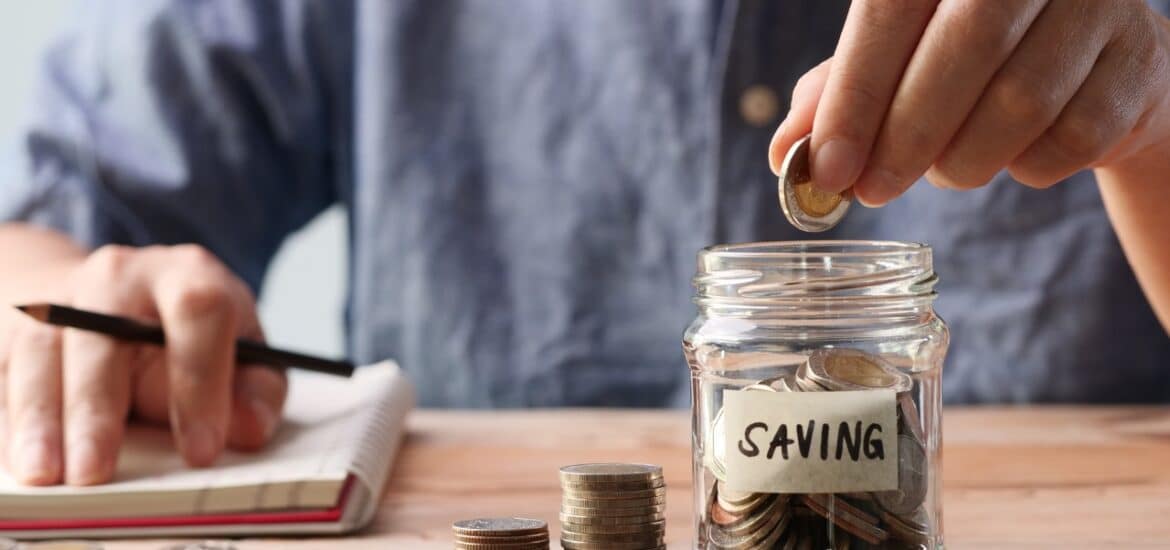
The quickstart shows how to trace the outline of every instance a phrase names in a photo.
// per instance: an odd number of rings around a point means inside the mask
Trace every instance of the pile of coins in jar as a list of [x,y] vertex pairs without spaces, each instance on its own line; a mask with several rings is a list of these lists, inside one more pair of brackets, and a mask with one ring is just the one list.
[[715,479],[701,517],[707,540],[700,541],[700,547],[724,549],[771,548],[795,549],[814,548],[852,549],[925,548],[931,543],[929,515],[925,505],[927,487],[927,453],[922,425],[912,394],[913,379],[877,356],[855,350],[832,348],[814,351],[793,373],[759,381],[742,389],[746,391],[784,392],[814,392],[888,389],[896,391],[898,426],[898,489],[891,491],[851,493],[789,494],[738,492],[727,488],[722,446],[725,436],[721,411],[715,415],[711,428],[713,444],[704,463]]
[[659,466],[644,464],[598,463],[561,467],[562,505],[560,516],[562,548],[569,549],[646,550],[664,548],[666,490],[662,470]]

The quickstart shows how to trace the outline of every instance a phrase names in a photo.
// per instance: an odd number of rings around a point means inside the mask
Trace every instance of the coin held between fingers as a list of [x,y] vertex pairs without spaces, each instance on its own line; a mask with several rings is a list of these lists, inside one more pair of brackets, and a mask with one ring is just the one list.
[[851,188],[839,193],[826,192],[815,185],[810,169],[809,144],[811,136],[807,135],[792,145],[785,157],[781,167],[778,183],[778,195],[782,211],[789,222],[798,229],[808,232],[822,232],[836,226],[845,215],[852,201],[852,193]]

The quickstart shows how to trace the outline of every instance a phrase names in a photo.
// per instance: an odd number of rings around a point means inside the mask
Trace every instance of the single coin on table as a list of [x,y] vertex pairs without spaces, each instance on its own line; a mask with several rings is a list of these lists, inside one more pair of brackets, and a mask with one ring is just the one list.
[[805,136],[792,145],[784,158],[778,182],[778,192],[781,208],[787,220],[795,227],[806,232],[820,232],[828,230],[837,225],[847,212],[852,201],[852,190],[847,190],[841,193],[828,193],[815,186],[811,175],[809,153],[811,136]]

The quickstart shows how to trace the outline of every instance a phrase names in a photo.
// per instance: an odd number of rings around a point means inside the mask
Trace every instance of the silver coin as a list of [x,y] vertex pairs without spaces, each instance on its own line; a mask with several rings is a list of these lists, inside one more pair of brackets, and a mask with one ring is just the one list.
[[809,148],[810,136],[805,136],[792,145],[783,161],[778,183],[778,192],[781,209],[788,221],[798,229],[808,232],[821,232],[836,226],[847,212],[852,200],[852,191],[848,190],[842,193],[829,193],[822,191],[813,184],[810,169]]
[[456,534],[465,535],[479,535],[484,536],[491,535],[504,536],[533,534],[547,532],[547,524],[544,520],[514,517],[505,517],[501,518],[481,518],[457,521],[453,523],[452,528]]
[[708,537],[713,545],[717,548],[749,548],[756,547],[757,543],[769,535],[779,523],[790,521],[790,514],[787,504],[779,505],[777,500],[771,500],[768,504],[736,524],[726,527],[712,524],[708,532]]
[[878,526],[879,520],[867,513],[830,494],[806,494],[801,496],[802,502],[819,515],[829,520],[838,527],[871,544],[877,544],[888,539],[888,532]]
[[827,391],[827,388],[813,380],[809,368],[807,360],[798,367],[794,380],[797,386],[798,391],[813,392]]
[[898,490],[884,491],[875,493],[876,500],[881,508],[896,515],[902,516],[911,514],[923,504],[927,490],[926,468],[927,464],[925,450],[921,444],[910,435],[903,434],[898,436],[898,457],[899,467]]
[[905,431],[914,437],[920,444],[925,445],[926,441],[925,436],[925,432],[922,426],[918,408],[915,403],[911,392],[903,392],[898,394],[897,399],[900,419]]
[[560,477],[563,482],[585,481],[608,482],[648,481],[662,478],[662,468],[658,465],[622,463],[588,463],[565,466],[560,469]]
[[907,517],[900,517],[885,511],[881,512],[882,523],[894,537],[907,543],[923,545],[930,542],[929,528],[926,524],[927,518],[925,512],[921,509]]
[[729,489],[721,482],[717,482],[716,497],[719,507],[726,511],[733,513],[738,513],[751,509],[761,502],[767,495],[764,493],[758,493],[743,491],[734,491]]
[[[724,412],[721,407],[712,422],[711,429],[711,437],[704,453],[704,460],[705,464],[715,477],[721,481],[726,481],[725,443],[726,431],[724,419]],[[767,380],[743,387],[740,391],[760,391],[774,392],[778,390],[769,385]]]

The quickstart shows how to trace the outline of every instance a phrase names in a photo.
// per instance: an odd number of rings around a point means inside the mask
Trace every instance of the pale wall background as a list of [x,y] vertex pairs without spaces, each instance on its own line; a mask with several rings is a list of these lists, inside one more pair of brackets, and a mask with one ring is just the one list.
[[[320,216],[306,228],[291,238],[278,255],[265,283],[259,307],[270,342],[296,349],[334,355],[342,354],[344,347],[342,320],[346,260],[345,212],[336,206]],[[19,162],[11,154],[19,152],[20,140],[18,130],[22,115],[31,95],[40,53],[68,17],[73,0],[0,0],[0,193],[9,178],[20,177]]]

